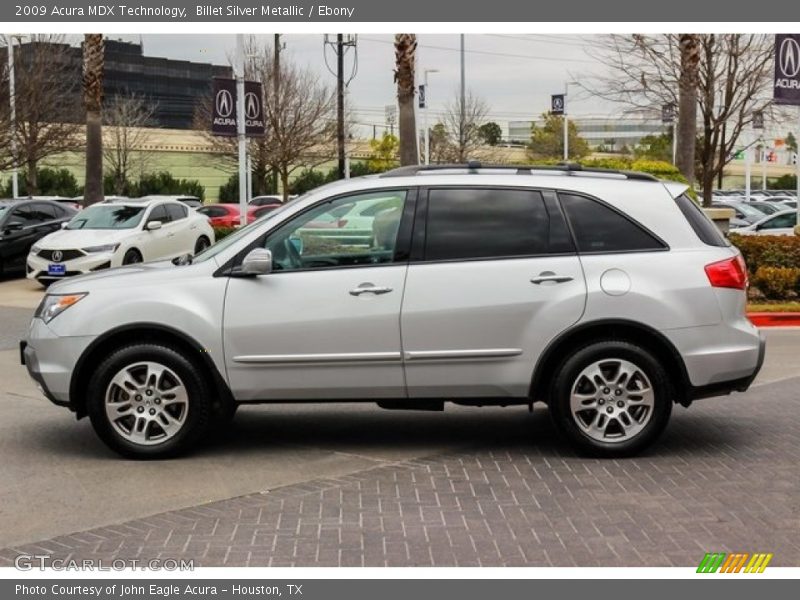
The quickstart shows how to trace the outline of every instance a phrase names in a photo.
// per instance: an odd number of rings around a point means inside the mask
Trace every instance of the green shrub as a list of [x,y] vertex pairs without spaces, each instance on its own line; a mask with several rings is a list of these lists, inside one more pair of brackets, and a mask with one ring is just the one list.
[[143,175],[141,179],[134,185],[135,196],[158,195],[189,195],[198,197],[202,201],[206,192],[198,180],[177,179],[165,170],[161,172]]
[[[70,171],[64,168],[59,169],[53,168],[46,167],[37,169],[38,195],[51,196],[75,197],[82,193],[75,177]],[[26,184],[27,176],[27,170],[22,170],[19,174],[18,179],[20,196],[24,197],[29,195]],[[12,182],[10,177],[5,185],[2,189],[2,197],[11,197],[12,193]]]
[[751,276],[762,267],[800,268],[800,236],[762,236],[758,235],[746,236],[731,234],[728,239],[741,251]]
[[236,231],[236,228],[230,227],[214,227],[215,239],[217,242],[231,234]]
[[752,283],[767,299],[774,300],[783,300],[789,297],[791,293],[796,292],[800,275],[800,268],[776,267],[763,266],[759,267],[752,279]]

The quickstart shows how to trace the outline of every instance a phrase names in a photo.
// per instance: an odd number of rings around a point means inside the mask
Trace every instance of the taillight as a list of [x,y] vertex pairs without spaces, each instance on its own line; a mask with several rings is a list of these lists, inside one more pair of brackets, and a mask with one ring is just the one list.
[[744,260],[740,254],[734,257],[715,262],[705,266],[705,271],[710,282],[713,287],[729,288],[742,290],[746,289],[748,283],[746,267]]

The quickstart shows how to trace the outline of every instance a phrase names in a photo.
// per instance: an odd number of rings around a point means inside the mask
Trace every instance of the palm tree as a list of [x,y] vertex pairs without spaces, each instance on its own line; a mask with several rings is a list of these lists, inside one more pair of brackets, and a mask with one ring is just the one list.
[[83,94],[86,113],[86,172],[83,204],[86,206],[103,200],[103,155],[102,132],[102,109],[104,58],[104,43],[102,34],[86,34],[83,46]]
[[396,60],[395,77],[399,106],[399,152],[401,165],[418,165],[417,133],[416,129],[414,99],[415,87],[415,66],[417,42],[415,34],[395,34],[395,56]]
[[691,185],[694,179],[697,107],[698,103],[697,93],[699,76],[700,49],[700,40],[698,34],[679,34],[680,59],[681,63],[679,81],[679,91],[676,151],[676,165],[681,172]]

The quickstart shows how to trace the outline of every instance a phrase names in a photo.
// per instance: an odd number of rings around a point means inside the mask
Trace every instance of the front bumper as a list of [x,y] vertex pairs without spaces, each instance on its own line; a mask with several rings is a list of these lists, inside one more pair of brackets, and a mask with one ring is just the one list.
[[20,359],[31,377],[38,385],[46,397],[55,404],[74,409],[69,393],[74,368],[79,358],[95,338],[94,336],[78,336],[58,337],[40,318],[34,318],[29,328],[27,339],[20,342]]
[[54,262],[43,258],[33,254],[29,254],[27,261],[26,275],[30,279],[34,279],[41,281],[54,282],[72,276],[93,272],[111,267],[114,262],[114,253],[107,252],[105,253],[89,254],[76,258],[58,263],[64,265],[66,271],[64,275],[52,275],[48,274],[48,266]]

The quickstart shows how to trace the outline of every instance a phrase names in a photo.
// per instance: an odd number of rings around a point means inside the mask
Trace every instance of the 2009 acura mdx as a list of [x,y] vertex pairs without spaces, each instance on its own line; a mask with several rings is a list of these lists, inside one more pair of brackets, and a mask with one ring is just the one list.
[[[581,450],[601,456],[630,455],[650,445],[667,424],[673,404],[748,389],[764,357],[764,340],[745,316],[747,276],[742,258],[677,184],[661,182],[641,173],[588,170],[572,164],[543,168],[496,168],[471,165],[403,168],[377,176],[347,180],[321,187],[233,234],[188,261],[137,264],[55,283],[38,308],[21,351],[28,370],[50,400],[90,419],[97,433],[112,448],[125,456],[141,458],[170,456],[195,444],[215,424],[228,420],[241,403],[374,401],[383,407],[441,409],[445,401],[474,406],[546,403],[558,428]],[[336,215],[356,212],[363,216],[358,227],[338,227]],[[383,208],[374,212],[356,210],[363,203]]]

